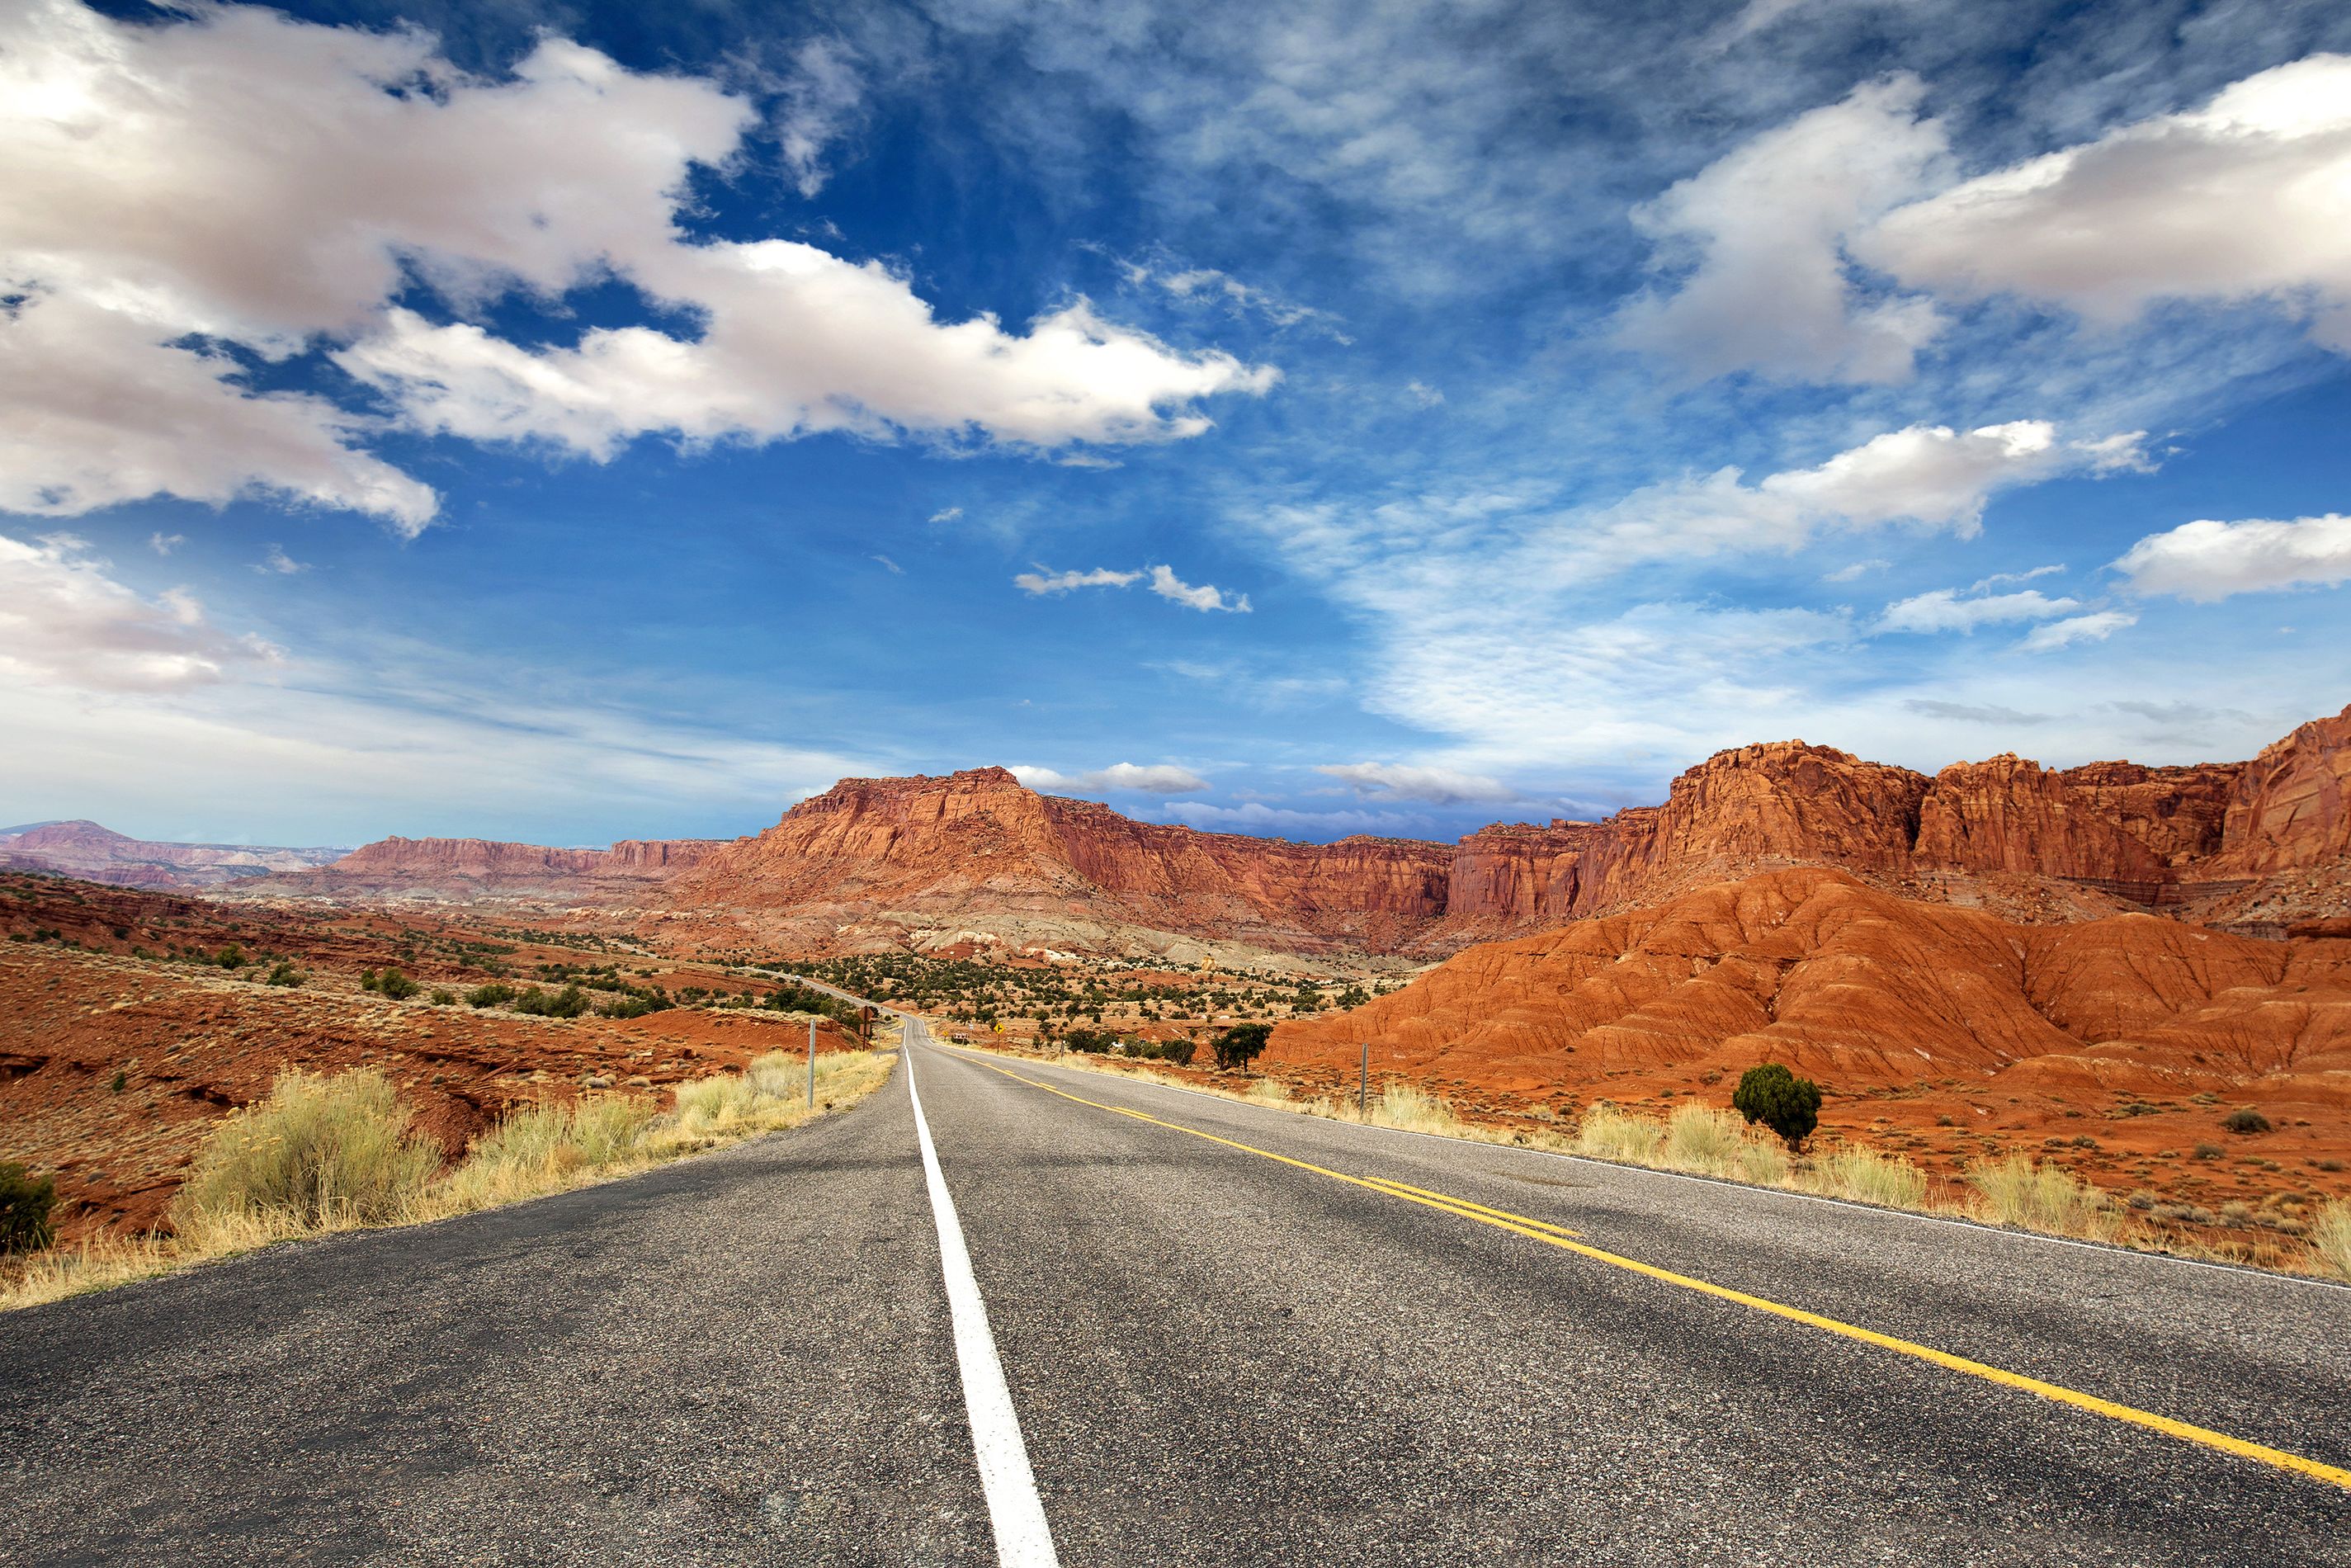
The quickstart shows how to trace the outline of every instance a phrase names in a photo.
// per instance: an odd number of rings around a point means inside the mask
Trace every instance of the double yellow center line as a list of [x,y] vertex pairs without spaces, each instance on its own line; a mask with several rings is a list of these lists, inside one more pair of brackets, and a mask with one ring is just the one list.
[[1592,1246],[1570,1228],[1386,1178],[1350,1175],[1131,1109],[1076,1095],[1001,1066],[967,1056],[962,1059],[1065,1100],[1235,1149],[1318,1176],[1489,1226],[1675,1287],[1731,1302],[1964,1375],[2350,1490],[2351,1470],[1701,1280]]

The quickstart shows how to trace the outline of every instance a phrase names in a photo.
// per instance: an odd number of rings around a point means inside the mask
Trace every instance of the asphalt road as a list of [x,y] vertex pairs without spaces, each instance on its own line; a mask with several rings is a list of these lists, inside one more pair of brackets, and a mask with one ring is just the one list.
[[[2351,1468],[2351,1290],[2060,1243],[1645,1172],[1313,1120],[1117,1079],[914,1045],[910,1062],[952,1216],[932,1199],[906,1070],[863,1105],[806,1128],[601,1187],[413,1229],[341,1236],[0,1319],[0,1563],[978,1563],[1046,1560],[1006,1521],[1026,1487],[1061,1563],[2351,1563],[2351,1490],[2289,1461]],[[1995,1375],[2042,1380],[2076,1401],[2052,1399]]]

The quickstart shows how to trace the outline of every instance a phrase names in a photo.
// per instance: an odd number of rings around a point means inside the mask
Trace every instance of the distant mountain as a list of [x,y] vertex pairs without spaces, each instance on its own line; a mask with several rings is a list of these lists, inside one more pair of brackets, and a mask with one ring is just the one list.
[[252,892],[604,904],[702,942],[802,950],[986,945],[1205,956],[1209,943],[1296,954],[1343,950],[1431,954],[1669,899],[1783,865],[1835,865],[1904,898],[1982,905],[2012,921],[2061,924],[2154,906],[2266,936],[2351,910],[2351,711],[2302,726],[2252,761],[2163,768],[2107,761],[2056,771],[2011,755],[1949,766],[1933,777],[1794,740],[1720,751],[1676,779],[1663,805],[1626,809],[1602,821],[1496,824],[1451,843],[1365,837],[1311,845],[1136,821],[1097,803],[1037,794],[999,767],[935,777],[844,779],[758,835],[731,841],[633,841],[590,852],[465,840],[382,840],[330,866],[253,884]]
[[136,840],[85,820],[40,821],[0,831],[0,869],[48,871],[115,885],[153,889],[199,889],[223,886],[277,873],[305,870],[332,862],[348,852],[343,846],[294,847],[183,843]]

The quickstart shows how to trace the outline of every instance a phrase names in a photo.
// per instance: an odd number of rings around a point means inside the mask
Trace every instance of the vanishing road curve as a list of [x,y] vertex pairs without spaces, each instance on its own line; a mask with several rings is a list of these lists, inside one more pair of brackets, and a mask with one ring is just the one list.
[[2351,1563],[2351,1291],[1519,1151],[1330,1123],[1135,1082],[940,1048],[916,1026],[891,1085],[845,1114],[624,1181],[422,1228],[339,1236],[0,1319],[0,1563]]

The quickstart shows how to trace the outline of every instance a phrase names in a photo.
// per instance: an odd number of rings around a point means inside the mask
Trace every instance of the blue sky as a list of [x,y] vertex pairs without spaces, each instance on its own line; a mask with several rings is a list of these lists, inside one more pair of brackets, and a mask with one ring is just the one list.
[[288,843],[460,832],[568,843],[752,831],[838,777],[998,764],[1146,819],[1318,840],[1362,831],[1431,836],[1657,800],[1672,775],[1726,745],[1796,737],[1923,768],[2011,749],[2049,761],[2234,759],[2350,697],[2351,16],[2336,5],[2057,5],[1772,0],[1669,7],[891,5],[114,6],[17,0],[0,31],[0,715],[14,734],[0,819],[91,816],[139,834]]

